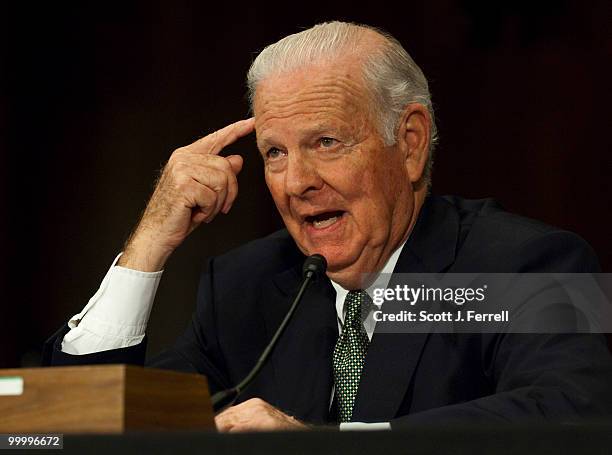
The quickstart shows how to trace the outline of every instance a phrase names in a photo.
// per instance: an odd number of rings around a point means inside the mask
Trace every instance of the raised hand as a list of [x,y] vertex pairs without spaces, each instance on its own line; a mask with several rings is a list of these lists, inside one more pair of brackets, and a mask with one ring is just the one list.
[[227,146],[254,130],[254,117],[228,125],[224,128],[206,136],[189,145],[175,150],[164,168],[154,191],[140,221],[127,242],[125,250],[117,265],[147,272],[161,270],[168,258],[193,230],[202,223],[212,221],[219,212],[228,213],[232,206],[238,193],[237,175],[242,170],[243,160],[240,155],[219,156],[220,152]]

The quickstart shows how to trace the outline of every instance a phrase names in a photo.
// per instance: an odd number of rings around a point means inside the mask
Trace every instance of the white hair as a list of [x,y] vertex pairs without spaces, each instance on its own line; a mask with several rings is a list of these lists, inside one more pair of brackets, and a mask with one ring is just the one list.
[[365,30],[372,30],[384,38],[382,45],[376,46],[363,56],[362,77],[374,100],[373,107],[377,115],[380,133],[387,146],[395,144],[399,123],[407,105],[411,103],[418,103],[426,106],[431,118],[429,156],[424,175],[426,181],[429,185],[433,158],[434,149],[438,139],[433,108],[427,81],[422,71],[398,41],[387,33],[369,26],[336,21],[318,24],[313,27],[298,33],[290,35],[266,47],[255,59],[248,72],[247,79],[249,101],[252,111],[257,85],[263,80],[275,74],[287,72],[312,64],[331,62],[339,56],[362,51],[360,45]]

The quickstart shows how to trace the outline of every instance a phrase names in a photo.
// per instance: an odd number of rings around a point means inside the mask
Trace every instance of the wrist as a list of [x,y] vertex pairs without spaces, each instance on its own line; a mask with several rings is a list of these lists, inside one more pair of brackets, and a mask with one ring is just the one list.
[[153,241],[135,237],[128,242],[122,255],[116,265],[126,268],[146,272],[155,272],[163,270],[165,264],[172,252],[170,249],[161,248]]

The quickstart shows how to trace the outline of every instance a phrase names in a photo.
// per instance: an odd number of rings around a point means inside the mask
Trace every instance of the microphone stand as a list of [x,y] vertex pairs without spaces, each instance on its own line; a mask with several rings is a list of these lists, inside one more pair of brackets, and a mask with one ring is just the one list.
[[210,398],[215,412],[219,412],[232,405],[243,391],[248,387],[258,374],[269,357],[293,315],[308,285],[319,275],[325,273],[327,264],[325,258],[318,254],[309,256],[305,261],[303,268],[303,279],[298,292],[290,308],[267,346],[260,356],[255,365],[247,375],[240,383],[233,387],[216,393]]

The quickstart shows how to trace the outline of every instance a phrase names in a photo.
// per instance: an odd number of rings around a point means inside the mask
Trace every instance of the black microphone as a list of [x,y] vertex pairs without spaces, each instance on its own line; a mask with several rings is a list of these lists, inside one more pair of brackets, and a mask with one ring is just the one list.
[[314,254],[305,259],[302,270],[303,276],[302,282],[298,292],[292,304],[285,317],[267,346],[260,356],[255,365],[245,378],[235,387],[215,393],[211,398],[213,409],[217,412],[228,406],[231,406],[243,391],[248,387],[258,374],[273,350],[297,307],[309,283],[325,273],[327,266],[326,258],[319,254]]

